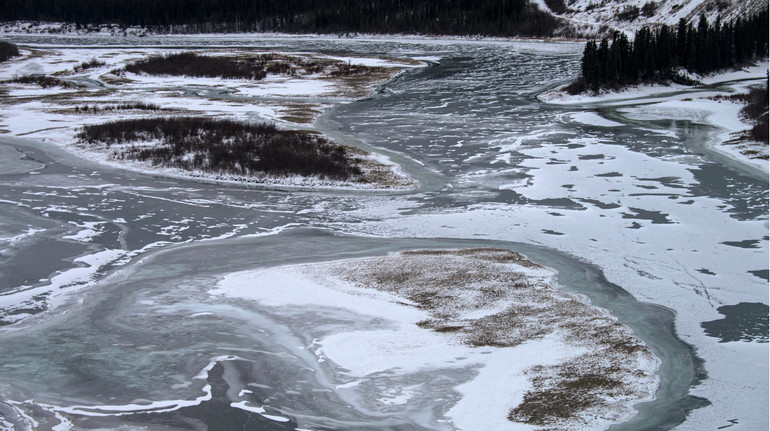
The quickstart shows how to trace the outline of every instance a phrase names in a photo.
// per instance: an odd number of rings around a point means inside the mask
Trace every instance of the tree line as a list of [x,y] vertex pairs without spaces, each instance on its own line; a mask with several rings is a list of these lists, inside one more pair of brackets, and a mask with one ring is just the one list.
[[24,20],[65,22],[83,25],[107,23],[130,26],[139,26],[167,31],[214,32],[271,31],[295,33],[315,32],[320,33],[390,33],[507,36],[514,35],[551,36],[558,23],[557,19],[539,9],[526,0],[440,0],[427,2],[418,0],[146,0],[3,0],[0,4],[0,21]]
[[691,84],[690,80],[678,72],[678,68],[702,75],[740,65],[768,56],[768,11],[745,18],[741,18],[729,23],[722,23],[719,19],[712,25],[702,16],[696,26],[681,19],[676,27],[663,26],[655,30],[645,27],[636,32],[633,43],[624,33],[616,32],[611,41],[605,38],[599,43],[592,41],[587,42],[583,54],[581,66],[582,76],[569,88],[570,92],[575,93],[588,89],[617,88],[642,82],[675,82]]

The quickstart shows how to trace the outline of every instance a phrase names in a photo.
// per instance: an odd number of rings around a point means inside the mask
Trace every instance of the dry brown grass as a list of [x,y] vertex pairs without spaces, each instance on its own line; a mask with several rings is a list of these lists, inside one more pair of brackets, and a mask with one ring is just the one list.
[[322,113],[319,109],[317,105],[307,104],[290,104],[280,110],[281,119],[290,122],[297,124],[312,124],[318,116]]
[[641,396],[641,391],[629,384],[627,378],[651,378],[647,373],[640,371],[629,374],[629,367],[620,365],[612,353],[600,350],[599,351],[583,355],[573,360],[550,368],[540,366],[532,367],[529,371],[534,388],[525,395],[523,402],[509,412],[510,420],[541,426],[543,430],[572,429],[577,423],[588,422],[603,409],[619,401]]
[[372,93],[372,89],[375,84],[389,80],[398,73],[398,69],[379,67],[377,68],[369,67],[359,73],[348,75],[330,75],[328,78],[334,81],[341,96],[355,99],[365,97]]
[[365,158],[366,152],[362,150],[353,147],[349,147],[350,154],[355,154],[356,149],[361,157],[356,158],[355,161],[362,170],[361,181],[365,183],[376,184],[384,187],[401,188],[410,188],[414,187],[418,184],[407,176],[398,173],[390,167],[376,160],[369,158]]
[[484,261],[490,261],[498,263],[516,263],[528,268],[541,268],[543,267],[528,260],[521,254],[510,250],[487,247],[470,248],[454,250],[434,249],[417,250],[401,252],[404,256],[472,256],[476,259]]
[[[525,256],[509,250],[489,248],[469,248],[456,250],[421,250],[405,251],[389,257],[369,259],[335,267],[333,271],[347,281],[360,286],[390,292],[407,299],[429,314],[430,318],[417,323],[419,327],[435,331],[472,346],[511,347],[556,333],[567,343],[589,352],[552,367],[535,366],[526,372],[533,383],[533,389],[527,392],[522,403],[510,411],[508,419],[535,425],[544,430],[571,430],[587,417],[613,419],[619,410],[628,409],[629,401],[651,396],[644,387],[639,388],[638,381],[655,382],[655,376],[647,369],[639,368],[640,359],[653,359],[649,350],[621,324],[605,312],[548,286],[548,277],[538,278],[531,269],[543,268],[527,260]],[[474,313],[475,318],[468,318],[469,313]]]

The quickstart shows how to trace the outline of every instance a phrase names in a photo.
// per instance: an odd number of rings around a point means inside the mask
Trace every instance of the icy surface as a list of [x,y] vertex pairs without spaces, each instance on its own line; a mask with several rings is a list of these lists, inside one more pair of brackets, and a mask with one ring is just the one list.
[[[106,97],[90,85],[74,91],[8,85],[2,112],[2,166],[0,202],[0,321],[0,344],[15,347],[1,351],[2,411],[24,423],[46,420],[62,429],[114,429],[143,426],[159,417],[137,406],[181,406],[159,415],[177,426],[211,408],[235,419],[268,421],[286,429],[357,429],[361,425],[449,430],[454,426],[441,415],[450,411],[454,425],[467,428],[483,418],[494,428],[501,416],[478,418],[472,401],[498,372],[494,364],[519,351],[523,372],[529,353],[553,347],[548,337],[473,364],[470,355],[436,373],[412,364],[429,386],[385,370],[376,382],[360,376],[323,380],[334,355],[360,374],[387,366],[372,355],[346,358],[341,334],[352,334],[358,346],[376,345],[400,355],[393,337],[382,337],[421,320],[422,310],[399,305],[379,291],[312,293],[322,308],[287,293],[271,292],[272,306],[207,293],[227,273],[247,286],[250,279],[242,270],[328,260],[382,255],[395,248],[443,246],[454,238],[468,246],[528,245],[571,256],[577,263],[564,269],[562,288],[569,289],[572,277],[597,267],[596,278],[675,314],[671,325],[704,363],[672,370],[702,373],[700,382],[683,382],[690,394],[709,400],[709,407],[686,398],[687,416],[670,418],[682,430],[696,430],[736,425],[746,429],[767,429],[768,345],[747,335],[745,341],[724,343],[705,332],[701,324],[723,318],[718,308],[741,303],[768,304],[767,169],[716,150],[741,123],[737,105],[709,98],[765,82],[763,69],[707,78],[717,86],[691,89],[665,87],[591,99],[539,102],[532,95],[573,78],[578,70],[582,43],[414,38],[363,38],[353,39],[241,35],[201,37],[64,36],[27,34],[10,36],[28,55],[0,67],[5,78],[22,68],[52,73],[98,57],[109,65],[83,74],[84,85],[130,59],[153,53],[180,50],[180,46],[253,48],[292,52],[329,52],[341,58],[405,57],[429,67],[410,67],[369,98],[275,96],[251,99],[230,92],[227,82],[162,90],[126,83],[127,89]],[[421,184],[418,189],[393,192],[261,189],[154,176],[93,163],[60,150],[78,126],[124,116],[157,115],[151,112],[76,113],[62,99],[89,106],[141,101],[207,115],[273,121],[284,127],[314,128],[341,142],[380,152]],[[334,302],[355,304],[388,311],[388,317],[354,312]],[[292,123],[285,110],[291,103],[315,123]],[[305,279],[292,273],[283,280],[312,292]],[[480,319],[499,310],[492,306],[467,313],[469,318]],[[497,389],[512,399],[529,389],[523,386]],[[194,378],[211,362],[230,354],[242,359],[220,359],[201,380]],[[415,349],[435,343],[435,336],[415,337]],[[376,397],[361,399],[354,394],[379,387]],[[196,401],[210,383],[212,399]],[[406,323],[388,320],[390,314],[403,317]],[[661,376],[661,384],[683,373]],[[436,360],[422,355],[420,364]]]
[[[529,425],[507,419],[509,412],[520,403],[532,388],[530,368],[536,365],[549,367],[577,361],[590,368],[590,355],[600,354],[604,367],[610,362],[615,369],[630,370],[624,385],[629,393],[645,388],[619,403],[614,394],[602,393],[603,405],[592,412],[593,418],[588,424],[568,420],[559,424],[560,428],[604,429],[609,419],[631,416],[630,406],[642,400],[651,398],[657,387],[657,380],[653,375],[659,363],[648,353],[638,356],[608,354],[588,335],[586,339],[560,331],[533,334],[507,347],[474,346],[459,341],[458,334],[434,332],[424,327],[424,322],[437,314],[445,315],[447,310],[458,310],[466,326],[503,311],[508,307],[532,306],[545,308],[551,299],[561,303],[558,308],[543,310],[566,326],[580,325],[589,320],[594,327],[610,328],[614,320],[608,320],[599,312],[579,305],[579,311],[565,312],[576,303],[544,283],[552,282],[552,273],[544,269],[509,263],[490,266],[483,261],[487,255],[501,256],[503,251],[471,250],[460,257],[449,251],[445,258],[434,254],[398,255],[388,258],[338,262],[320,265],[289,266],[230,274],[224,277],[210,293],[216,296],[251,300],[270,307],[312,306],[326,308],[342,308],[386,321],[388,329],[358,329],[333,333],[314,340],[312,346],[320,364],[330,361],[343,369],[345,377],[357,379],[335,388],[355,391],[367,387],[382,374],[408,376],[432,370],[470,367],[479,368],[477,377],[455,388],[464,396],[446,415],[459,430],[490,429],[531,429]],[[392,288],[383,277],[400,271],[406,266],[414,272],[404,276],[404,289],[417,297],[437,286],[454,298],[438,312],[404,297],[386,293]],[[511,297],[494,295],[495,310],[482,313],[468,312],[490,299],[481,295],[474,299],[464,297],[472,292],[509,288],[504,282],[495,281],[498,270],[501,277],[521,276],[524,292]],[[414,377],[416,383],[412,387],[392,388],[367,396],[389,406],[406,404],[412,398],[421,398],[419,387],[426,384]],[[424,275],[433,278],[451,277],[452,272],[474,274],[482,271],[486,273],[468,277],[454,285],[443,284],[411,290],[410,284],[425,285]],[[446,260],[449,264],[437,266],[436,259]],[[503,337],[494,341],[502,346],[507,342]],[[549,292],[538,298],[536,292]],[[482,416],[473,413],[481,410],[486,413]]]
[[[374,76],[356,76],[352,79],[336,77],[328,73],[296,74],[269,74],[263,81],[183,76],[160,76],[117,71],[134,61],[150,57],[188,51],[183,49],[167,50],[147,48],[116,52],[109,49],[48,48],[23,50],[23,56],[0,65],[0,81],[28,75],[57,75],[64,83],[77,84],[80,88],[41,88],[34,84],[6,84],[8,99],[15,107],[0,123],[14,136],[32,136],[50,143],[62,146],[84,158],[118,167],[124,167],[143,172],[222,183],[250,183],[290,187],[373,189],[378,188],[408,189],[415,186],[385,155],[361,155],[366,162],[362,167],[366,173],[369,165],[390,171],[389,177],[380,183],[337,181],[314,177],[257,175],[246,176],[160,167],[148,162],[121,160],[117,153],[121,148],[81,144],[77,138],[82,126],[112,121],[159,116],[189,116],[224,117],[249,122],[269,122],[285,128],[300,129],[307,123],[311,123],[332,103],[346,102],[370,93],[376,85],[403,70],[419,67],[422,63],[402,60],[352,56],[338,57],[306,54],[284,56],[286,64],[303,61],[340,62],[347,64],[386,68]],[[221,55],[244,56],[264,54],[263,51],[237,49],[221,50],[198,50],[200,55]],[[97,59],[106,64],[80,71],[74,70],[86,58]],[[131,103],[149,105],[151,109],[131,108]],[[130,144],[153,146],[156,141]]]

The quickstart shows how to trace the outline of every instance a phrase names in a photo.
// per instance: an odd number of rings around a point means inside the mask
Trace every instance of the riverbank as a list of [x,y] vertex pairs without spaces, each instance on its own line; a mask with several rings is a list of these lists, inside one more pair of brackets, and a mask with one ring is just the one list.
[[[210,293],[227,298],[256,301],[265,307],[334,307],[384,320],[380,329],[315,334],[311,349],[321,362],[332,361],[337,387],[372,411],[401,407],[411,403],[421,404],[428,390],[416,376],[428,370],[478,368],[474,378],[455,388],[463,395],[445,414],[457,429],[521,429],[524,424],[542,429],[570,429],[599,430],[635,416],[634,404],[653,399],[658,386],[657,369],[660,363],[635,335],[610,314],[578,297],[553,288],[555,272],[529,261],[519,253],[497,248],[406,251],[383,257],[281,267],[227,274]],[[412,385],[396,387],[376,383],[383,374],[390,380],[411,380]]]
[[[92,49],[37,46],[22,46],[22,56],[0,64],[0,80],[4,81],[0,90],[3,94],[0,130],[12,136],[35,138],[61,147],[91,161],[146,173],[210,182],[292,188],[374,190],[409,190],[418,185],[385,156],[351,148],[349,153],[359,158],[364,175],[357,181],[335,180],[316,176],[263,174],[235,175],[196,169],[183,169],[126,159],[107,145],[83,145],[77,137],[83,126],[101,124],[118,120],[165,117],[225,118],[246,123],[272,123],[282,129],[313,132],[312,123],[328,107],[370,95],[378,86],[408,69],[423,66],[422,62],[404,59],[368,57],[344,57],[303,53],[269,52],[251,49],[195,50],[200,55],[220,58],[233,64],[252,64],[260,61],[268,72],[264,78],[254,80],[204,76],[200,77],[130,73],[124,68],[139,61],[183,51],[152,48],[102,48]],[[155,139],[147,139],[143,146],[159,144]],[[22,82],[17,77],[32,77]]]
[[566,85],[557,87],[537,96],[541,101],[551,104],[575,106],[580,105],[591,107],[615,107],[620,115],[630,120],[659,121],[671,121],[686,120],[714,126],[717,130],[715,138],[710,141],[709,148],[767,175],[770,171],[768,167],[768,147],[766,143],[749,140],[741,136],[754,125],[740,114],[744,104],[736,101],[726,100],[724,96],[749,93],[750,87],[764,83],[768,69],[768,62],[764,61],[756,65],[738,70],[709,76],[702,78],[703,85],[693,87],[678,84],[635,86],[619,91],[604,91],[593,94],[570,95],[565,91]]

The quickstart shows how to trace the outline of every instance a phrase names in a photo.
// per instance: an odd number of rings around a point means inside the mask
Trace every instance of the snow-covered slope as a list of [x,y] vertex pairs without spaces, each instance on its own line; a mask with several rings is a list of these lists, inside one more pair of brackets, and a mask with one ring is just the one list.
[[593,0],[531,0],[540,8],[564,20],[566,25],[562,32],[568,36],[600,36],[616,30],[622,30],[632,36],[634,32],[644,26],[676,25],[682,17],[693,24],[704,14],[712,24],[719,16],[724,23],[768,9],[768,0]]

